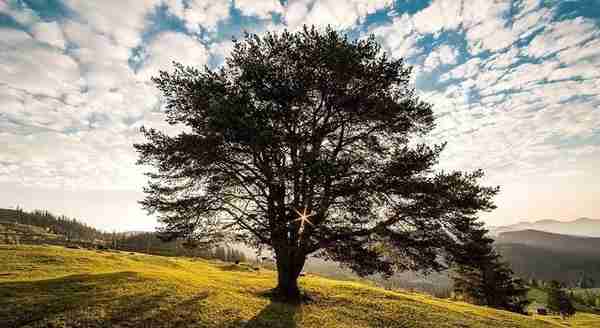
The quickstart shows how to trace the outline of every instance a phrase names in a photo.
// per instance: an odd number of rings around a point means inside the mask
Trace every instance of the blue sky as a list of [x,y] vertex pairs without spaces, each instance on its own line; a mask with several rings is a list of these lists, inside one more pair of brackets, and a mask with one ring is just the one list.
[[231,49],[231,39],[246,31],[262,34],[266,31],[294,30],[305,24],[330,25],[358,39],[373,33],[392,57],[404,57],[414,68],[414,83],[423,98],[433,104],[439,123],[430,140],[450,142],[439,166],[445,169],[483,169],[487,172],[486,183],[501,186],[497,211],[481,216],[490,225],[510,224],[520,220],[559,219],[566,220],[584,216],[600,218],[600,1],[506,0],[438,0],[424,1],[402,0],[234,0],[48,0],[0,0],[0,207],[44,208],[76,217],[103,229],[149,230],[154,226],[154,219],[146,217],[137,204],[144,182],[143,169],[135,166],[136,155],[131,145],[140,140],[139,127],[143,125],[173,130],[164,123],[160,107],[160,96],[149,80],[160,69],[170,69],[172,60],[195,66],[219,67]]

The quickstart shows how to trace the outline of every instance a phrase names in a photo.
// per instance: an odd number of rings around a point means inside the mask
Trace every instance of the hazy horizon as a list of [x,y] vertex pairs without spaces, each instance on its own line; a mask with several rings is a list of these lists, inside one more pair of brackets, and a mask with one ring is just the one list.
[[[156,221],[153,217],[147,216],[134,199],[143,195],[142,191],[67,191],[47,190],[31,189],[24,187],[18,187],[13,189],[5,188],[0,182],[0,208],[7,208],[14,209],[18,206],[26,211],[31,211],[36,209],[47,210],[56,215],[65,215],[104,231],[110,232],[141,231],[153,231],[156,225]],[[583,218],[600,220],[600,217],[589,215],[579,215],[563,216],[548,214],[542,217],[515,217],[509,218],[493,217],[494,213],[483,213],[482,220],[490,227],[505,226],[525,222],[533,222],[545,220],[568,222]],[[19,198],[20,192],[29,193],[34,197],[29,199]],[[17,191],[14,195],[11,191]]]
[[425,1],[360,0],[336,1],[291,0],[284,3],[277,1],[189,1],[186,6],[175,0],[156,0],[107,2],[68,0],[47,2],[0,0],[0,208],[45,209],[74,218],[103,230],[153,230],[156,220],[146,215],[137,202],[143,198],[144,170],[135,165],[136,157],[132,144],[140,140],[139,129],[141,125],[172,130],[165,122],[157,89],[148,80],[161,69],[171,69],[171,60],[197,66],[219,67],[231,49],[231,36],[240,36],[243,30],[260,34],[266,31],[297,30],[302,24],[331,25],[355,38],[373,33],[392,57],[404,57],[414,68],[414,83],[423,100],[433,103],[438,122],[430,141],[449,141],[440,163],[440,168],[467,170],[482,168],[486,173],[485,184],[502,186],[495,211],[480,215],[487,225],[496,226],[547,219],[572,220],[581,217],[600,218],[600,80],[600,13],[592,1],[568,1],[517,0],[504,2],[439,0]]

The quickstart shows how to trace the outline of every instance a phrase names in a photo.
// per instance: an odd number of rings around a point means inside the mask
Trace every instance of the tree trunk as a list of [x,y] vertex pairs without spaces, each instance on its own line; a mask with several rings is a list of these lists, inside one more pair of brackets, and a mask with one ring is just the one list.
[[298,285],[298,279],[306,260],[305,255],[296,250],[290,249],[282,250],[276,251],[276,256],[278,276],[278,284],[276,290],[277,294],[286,301],[295,302],[300,300],[301,294]]

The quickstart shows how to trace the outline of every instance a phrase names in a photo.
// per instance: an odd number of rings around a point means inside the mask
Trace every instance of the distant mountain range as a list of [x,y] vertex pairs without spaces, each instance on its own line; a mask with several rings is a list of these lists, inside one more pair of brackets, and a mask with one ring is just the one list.
[[506,226],[488,227],[492,236],[497,236],[505,232],[527,230],[536,230],[559,234],[592,237],[600,237],[600,219],[580,218],[572,221],[542,220],[534,222],[521,222]]
[[566,235],[534,230],[514,231],[504,232],[495,237],[496,248],[517,274],[524,278],[531,278],[547,280],[558,280],[566,283],[571,286],[577,286],[585,276],[588,281],[588,285],[596,287],[600,286],[600,238]]
[[534,230],[524,230],[520,231],[502,232],[495,240],[497,244],[518,244],[566,253],[592,254],[600,257],[600,238],[594,237],[584,237],[552,233]]

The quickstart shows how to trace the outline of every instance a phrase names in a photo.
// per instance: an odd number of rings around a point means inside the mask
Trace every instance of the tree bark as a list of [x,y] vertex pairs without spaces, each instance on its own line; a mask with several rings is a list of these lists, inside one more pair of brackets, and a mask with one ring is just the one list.
[[298,278],[302,270],[306,260],[306,256],[298,250],[290,249],[276,251],[276,256],[278,276],[278,284],[276,288],[276,292],[284,301],[295,302],[300,301],[301,295],[298,285]]

